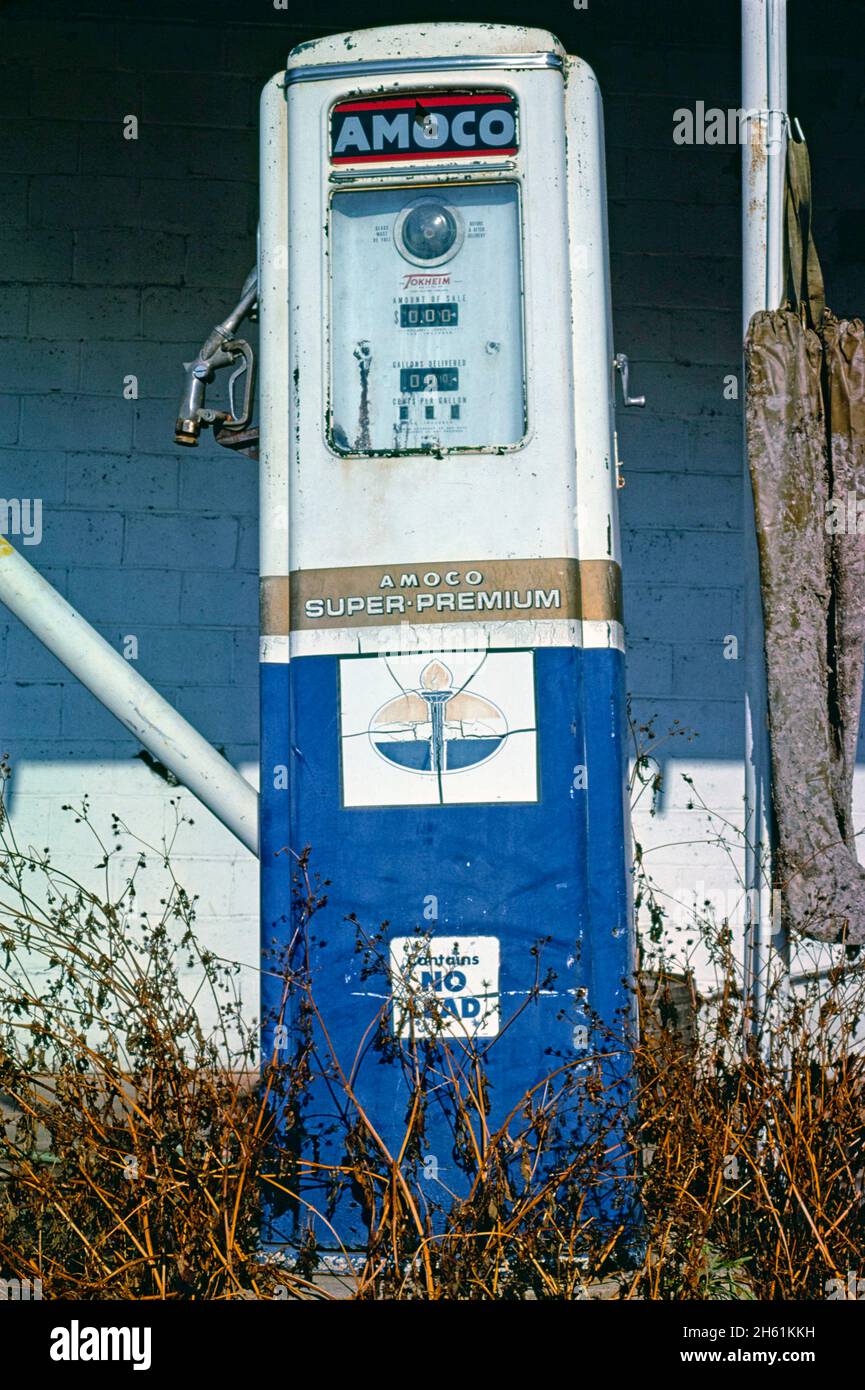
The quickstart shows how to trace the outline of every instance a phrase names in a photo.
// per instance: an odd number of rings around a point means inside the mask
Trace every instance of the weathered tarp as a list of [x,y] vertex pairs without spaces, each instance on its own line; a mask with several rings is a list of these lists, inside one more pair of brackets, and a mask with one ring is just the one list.
[[829,460],[832,495],[828,520],[831,540],[831,575],[834,603],[830,616],[830,717],[837,735],[834,741],[834,798],[842,835],[855,853],[850,807],[865,663],[865,333],[861,319],[837,321],[827,315],[823,328],[824,362],[824,388],[828,416]]
[[[792,289],[786,307],[754,315],[746,339],[748,457],[754,495],[763,602],[776,843],[775,875],[787,928],[825,941],[865,942],[865,871],[857,861],[852,822],[852,784],[865,660],[865,334],[861,320],[836,320],[824,307],[822,279],[810,229],[810,176],[804,143],[790,143],[788,158],[788,259]],[[857,488],[864,515],[858,517]]]

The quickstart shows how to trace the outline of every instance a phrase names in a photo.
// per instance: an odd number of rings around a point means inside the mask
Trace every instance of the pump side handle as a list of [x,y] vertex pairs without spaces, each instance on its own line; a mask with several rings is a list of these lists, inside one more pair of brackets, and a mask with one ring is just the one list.
[[[253,350],[246,341],[235,337],[237,328],[255,309],[258,295],[257,273],[255,267],[246,278],[238,302],[224,320],[213,328],[193,361],[184,363],[185,379],[175,426],[175,443],[192,447],[197,446],[201,429],[213,425],[217,439],[222,430],[241,431],[248,427],[251,415],[255,379]],[[206,407],[207,385],[214,380],[216,371],[226,367],[234,367],[231,384],[242,371],[246,374],[243,404],[240,417],[235,417],[232,397],[228,411],[218,411]]]

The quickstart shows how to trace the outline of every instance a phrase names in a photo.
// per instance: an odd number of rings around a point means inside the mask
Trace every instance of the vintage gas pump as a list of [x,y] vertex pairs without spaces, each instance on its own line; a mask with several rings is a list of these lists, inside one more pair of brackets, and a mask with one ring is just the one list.
[[[292,885],[303,852],[326,897],[306,932],[317,1006],[352,1089],[389,1143],[403,1131],[406,1095],[403,1072],[370,1045],[377,1031],[483,1047],[493,1110],[500,1115],[547,1072],[596,1048],[590,1018],[626,1038],[632,948],[625,786],[622,617],[613,392],[616,365],[611,339],[601,100],[593,73],[545,31],[492,25],[430,24],[328,37],[299,47],[263,91],[259,272],[262,511],[262,941],[267,960],[298,932]],[[303,1119],[303,1142],[339,1161],[343,1100],[324,1084]],[[265,968],[263,1055],[288,1061],[293,1042],[278,972]],[[426,1132],[446,1186],[455,1184],[450,1135],[431,1115]],[[358,931],[377,940],[384,970],[377,975],[355,943]],[[343,1241],[363,1238],[358,1208],[334,1218]]]

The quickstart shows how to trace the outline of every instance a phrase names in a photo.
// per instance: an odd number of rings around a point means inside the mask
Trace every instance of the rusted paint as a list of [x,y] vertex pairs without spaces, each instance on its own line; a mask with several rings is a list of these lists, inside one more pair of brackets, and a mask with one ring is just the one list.
[[362,340],[356,347],[354,355],[358,362],[360,391],[358,409],[358,429],[355,440],[355,451],[362,452],[368,450],[371,444],[369,402],[369,377],[372,360],[372,349],[368,341]]

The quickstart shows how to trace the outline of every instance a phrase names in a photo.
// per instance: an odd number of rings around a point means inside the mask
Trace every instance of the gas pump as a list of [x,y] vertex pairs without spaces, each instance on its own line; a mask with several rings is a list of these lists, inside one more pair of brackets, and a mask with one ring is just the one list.
[[[327,890],[307,942],[318,1007],[358,1097],[388,1141],[400,1134],[405,1112],[404,1077],[367,1046],[374,1031],[484,1048],[494,1113],[502,1113],[550,1070],[591,1050],[589,1016],[626,1039],[633,940],[629,889],[621,584],[613,391],[616,368],[611,337],[601,98],[593,72],[541,29],[447,23],[363,31],[303,44],[264,89],[261,107],[261,221],[257,293],[260,318],[262,949],[285,947],[293,935],[292,878],[303,853]],[[263,1057],[289,1061],[291,1043],[277,973],[263,971]],[[304,1142],[339,1159],[340,1104],[324,1086],[304,1121]],[[357,923],[380,939],[387,979],[371,978],[354,946]],[[431,1119],[426,1137],[450,1183],[452,1137]],[[344,1243],[363,1240],[358,1209],[334,1217]]]

